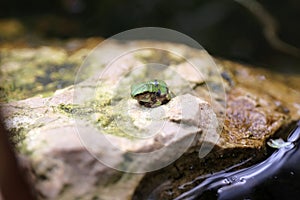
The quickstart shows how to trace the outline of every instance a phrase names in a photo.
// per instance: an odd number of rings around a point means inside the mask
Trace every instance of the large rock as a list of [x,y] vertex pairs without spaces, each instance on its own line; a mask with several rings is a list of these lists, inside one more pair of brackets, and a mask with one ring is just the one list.
[[[6,80],[4,100],[21,99],[30,95],[30,89],[34,88],[34,95],[46,88],[47,92],[24,100],[14,101],[2,104],[2,113],[7,127],[12,133],[12,140],[16,145],[20,155],[28,160],[32,168],[31,172],[37,190],[44,199],[131,199],[134,193],[137,200],[140,194],[158,195],[171,188],[173,192],[160,198],[172,198],[182,191],[178,191],[178,186],[198,176],[220,170],[251,157],[253,163],[265,155],[265,141],[280,129],[287,127],[294,120],[299,119],[300,109],[299,78],[285,79],[266,71],[251,69],[229,61],[217,60],[223,79],[216,74],[206,52],[175,44],[148,41],[122,43],[114,42],[110,47],[110,51],[100,52],[95,51],[85,63],[75,85],[70,85],[70,79],[62,85],[58,77],[63,78],[65,73],[53,70],[54,75],[41,73],[55,65],[61,66],[72,63],[70,68],[64,68],[68,71],[79,64],[90,49],[89,41],[80,41],[69,51],[70,42],[56,51],[56,47],[50,47],[23,49],[24,54],[19,50],[2,48],[1,53],[10,56],[1,62],[1,72],[5,74]],[[145,108],[129,97],[130,85],[148,77],[164,79],[176,96],[168,104],[153,108]],[[108,70],[103,69],[110,60],[111,52],[122,51],[128,48],[137,48],[146,44],[163,49],[180,50],[186,58],[201,69],[200,77],[187,61],[166,52],[146,50],[124,56],[112,64]],[[30,59],[35,60],[36,66],[46,67],[37,74],[32,73],[31,78],[26,78],[17,84],[21,91],[7,91],[9,83],[15,83],[14,73],[19,76],[20,63],[27,63]],[[157,66],[133,68],[148,62],[164,63],[167,67]],[[53,55],[58,60],[48,59],[43,52]],[[33,82],[37,82],[37,88],[32,87]],[[53,92],[62,86],[66,88]],[[124,172],[135,172],[140,174],[124,173]],[[34,64],[27,66],[34,69]],[[22,57],[14,55],[28,55]],[[45,79],[49,81],[42,84]],[[29,91],[25,89],[30,85]]]
[[[116,199],[117,196],[130,197],[142,175],[133,175],[123,174],[112,168],[132,172],[145,172],[155,170],[165,166],[177,159],[190,146],[200,145],[199,138],[203,132],[209,132],[211,137],[217,134],[217,120],[216,116],[208,103],[194,96],[187,94],[173,98],[169,104],[151,109],[142,107],[134,100],[129,99],[126,103],[130,109],[129,116],[133,122],[132,127],[122,127],[132,130],[127,137],[120,137],[108,134],[104,138],[102,132],[95,130],[89,122],[77,121],[60,110],[54,109],[60,107],[62,99],[66,103],[71,100],[67,95],[72,95],[71,88],[62,93],[46,99],[40,98],[35,98],[8,104],[2,110],[6,119],[8,129],[13,129],[17,126],[27,128],[25,138],[22,142],[21,152],[26,154],[30,158],[34,171],[37,189],[44,196],[51,199],[68,199],[72,197],[83,197],[87,199],[98,196],[104,199]],[[105,195],[107,185],[111,188],[117,187],[117,191],[113,197],[109,192]],[[136,157],[127,152],[144,152],[142,156]],[[35,110],[35,112],[22,112],[23,107],[29,110]],[[161,154],[157,151],[162,149]],[[187,109],[186,106],[194,109]],[[185,109],[188,112],[182,113]],[[131,157],[132,161],[127,161]],[[210,129],[207,128],[210,123]],[[104,163],[99,162],[97,158]]]

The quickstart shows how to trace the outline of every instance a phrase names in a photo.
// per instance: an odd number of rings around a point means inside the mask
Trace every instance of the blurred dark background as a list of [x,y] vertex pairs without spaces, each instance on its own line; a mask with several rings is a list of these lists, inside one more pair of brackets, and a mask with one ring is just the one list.
[[[300,56],[285,53],[271,46],[263,34],[263,27],[252,13],[242,5],[233,0],[174,0],[170,1],[156,0],[133,0],[129,1],[117,0],[54,0],[50,1],[30,0],[0,0],[0,31],[5,32],[1,25],[5,26],[5,20],[9,19],[22,25],[23,34],[18,37],[25,37],[34,35],[47,39],[56,38],[65,39],[77,37],[83,37],[100,36],[106,38],[123,31],[134,28],[148,26],[164,27],[179,31],[195,39],[212,55],[255,65],[286,73],[300,73]],[[294,0],[282,1],[278,0],[262,0],[258,1],[274,18],[278,25],[278,38],[300,49],[300,0]],[[0,42],[16,39],[5,34],[0,38]]]

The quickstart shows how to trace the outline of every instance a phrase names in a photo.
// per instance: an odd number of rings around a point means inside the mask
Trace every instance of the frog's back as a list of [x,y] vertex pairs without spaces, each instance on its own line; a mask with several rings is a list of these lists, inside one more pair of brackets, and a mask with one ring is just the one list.
[[151,80],[143,83],[137,84],[131,86],[131,95],[132,97],[148,92],[153,92],[155,93],[159,91],[164,90],[168,87],[167,86],[165,82],[161,80]]
[[147,92],[151,89],[150,88],[149,84],[141,83],[140,84],[136,84],[131,86],[131,96],[133,97],[140,94]]

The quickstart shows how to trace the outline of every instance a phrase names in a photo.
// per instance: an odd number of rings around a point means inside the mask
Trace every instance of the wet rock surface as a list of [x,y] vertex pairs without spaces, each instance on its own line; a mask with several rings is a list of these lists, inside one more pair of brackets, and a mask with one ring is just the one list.
[[[97,65],[93,67],[91,59],[87,73],[80,77],[80,81],[73,87],[74,72],[91,49],[101,39],[83,41],[71,41],[64,44],[33,48],[8,48],[2,45],[0,53],[5,59],[1,59],[2,100],[1,109],[7,127],[12,133],[11,137],[20,155],[25,156],[32,168],[31,172],[35,185],[42,199],[70,199],[74,198],[89,199],[137,199],[154,197],[158,199],[172,199],[193,186],[192,184],[180,189],[183,184],[192,180],[201,175],[207,175],[248,160],[243,166],[248,166],[262,159],[266,152],[265,144],[267,139],[287,127],[293,121],[299,119],[300,111],[299,77],[286,78],[264,70],[249,68],[230,61],[216,60],[221,70],[222,80],[212,73],[211,63],[204,52],[181,45],[153,42],[157,47],[179,49],[187,59],[192,59],[194,63],[201,67],[201,77],[197,75],[185,60],[165,52],[142,51],[132,55],[127,55],[111,66],[111,70],[103,74],[99,83],[99,76],[109,59],[109,52],[99,54],[95,53]],[[134,100],[129,97],[129,85],[149,76],[165,80],[176,95],[168,104],[152,109],[142,107]],[[130,152],[147,153],[170,146],[170,151],[165,151],[151,159],[138,159],[134,162],[127,162],[132,158]],[[158,66],[153,67],[150,71],[142,67],[135,70],[132,66],[144,64],[149,61],[167,64],[172,70]],[[148,43],[144,42],[115,43],[110,47],[117,51],[133,46],[137,47]],[[33,69],[24,80],[18,82],[24,74],[20,68],[24,63]],[[114,169],[150,171],[164,167],[154,172],[138,174],[124,173]],[[200,159],[198,153],[207,149],[209,153]],[[218,91],[226,91],[226,103]],[[34,58],[42,58],[46,50],[47,59],[39,59],[36,63]],[[174,164],[167,158],[176,156]],[[128,69],[133,71],[133,76],[127,76]],[[219,129],[224,119],[224,127],[220,133]],[[39,85],[47,80],[46,88]],[[207,85],[216,89],[209,92]],[[181,149],[180,154],[174,154],[175,150]],[[72,62],[72,67],[63,68]],[[159,159],[161,166],[155,165]],[[15,85],[13,89],[9,84]]]

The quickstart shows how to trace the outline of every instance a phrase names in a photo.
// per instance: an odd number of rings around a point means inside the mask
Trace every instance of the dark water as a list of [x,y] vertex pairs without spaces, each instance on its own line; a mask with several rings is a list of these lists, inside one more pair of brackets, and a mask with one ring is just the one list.
[[300,141],[300,120],[291,132],[287,140],[292,144],[277,150],[268,158],[264,161],[251,167],[233,172],[220,173],[212,176],[204,181],[198,186],[176,198],[176,200],[213,199],[227,200],[244,199],[263,199],[265,200],[270,199],[274,200],[285,199],[295,200],[300,198],[300,147],[299,149]]

